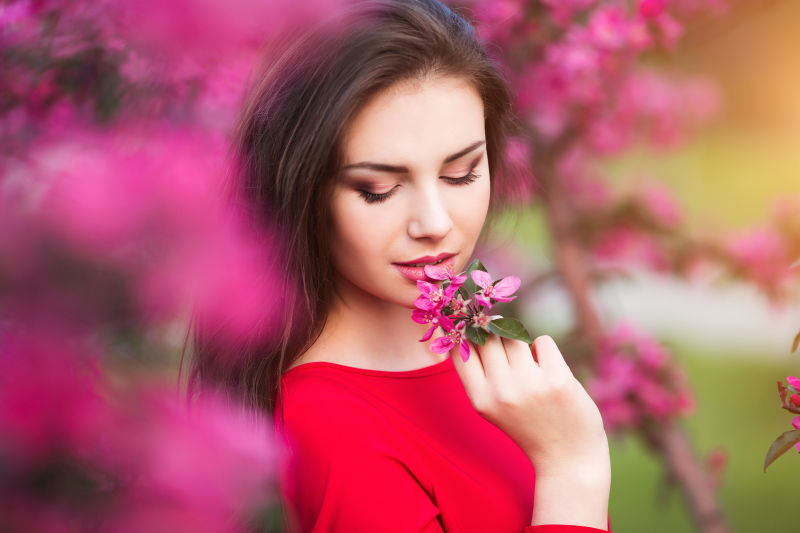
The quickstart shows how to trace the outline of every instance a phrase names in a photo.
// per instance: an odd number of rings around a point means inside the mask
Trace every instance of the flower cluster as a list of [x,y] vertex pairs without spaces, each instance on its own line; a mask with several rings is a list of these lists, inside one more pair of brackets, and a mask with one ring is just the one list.
[[522,283],[518,277],[510,276],[494,281],[480,262],[476,259],[464,273],[455,274],[451,266],[427,265],[424,269],[427,278],[442,282],[441,286],[427,281],[416,281],[421,294],[414,303],[415,308],[412,312],[412,319],[416,322],[430,326],[419,342],[424,342],[429,340],[438,327],[445,333],[433,341],[429,348],[436,353],[445,353],[457,346],[463,361],[467,361],[470,354],[468,339],[482,346],[490,333],[531,343],[530,335],[519,321],[499,315],[487,314],[486,310],[491,309],[496,302],[509,302],[517,297],[513,295]]
[[[773,441],[766,455],[764,465],[764,470],[781,455],[793,447],[800,453],[800,416],[795,416],[791,422],[794,429],[785,432]],[[777,381],[778,391],[781,401],[781,407],[796,415],[800,415],[800,378],[793,376],[787,376],[785,386],[781,381]]]
[[206,533],[257,529],[261,532],[279,511],[276,498],[279,442],[267,420],[247,416],[240,407],[217,395],[208,394],[193,402],[191,412],[176,397],[173,384],[167,381],[143,380],[123,382],[102,372],[103,347],[66,341],[62,336],[39,331],[32,334],[0,331],[0,465],[0,531],[54,532],[59,531],[113,531],[118,533],[184,531]]
[[636,427],[648,422],[663,422],[677,415],[687,414],[693,406],[693,398],[683,373],[671,363],[668,351],[653,339],[635,330],[629,323],[621,323],[602,341],[598,356],[598,369],[596,375],[589,384],[589,390],[603,415],[604,422],[610,431]]

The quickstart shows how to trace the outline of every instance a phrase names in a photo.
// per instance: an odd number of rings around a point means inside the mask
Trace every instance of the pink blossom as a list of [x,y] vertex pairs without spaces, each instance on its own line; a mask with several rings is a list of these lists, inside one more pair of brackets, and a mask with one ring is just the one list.
[[467,307],[471,300],[471,299],[464,300],[461,294],[456,294],[456,296],[450,301],[449,305],[454,315],[457,315],[467,310]]
[[[174,385],[145,379],[140,369],[135,379],[119,374],[109,381],[96,357],[96,346],[83,339],[30,330],[25,333],[4,333],[0,339],[0,460],[4,465],[4,481],[0,489],[0,528],[18,523],[23,531],[40,525],[42,531],[102,530],[123,533],[142,531],[226,531],[244,524],[258,507],[273,503],[278,447],[266,420],[248,417],[238,408],[209,393],[194,401],[190,412],[175,394]],[[79,498],[82,505],[75,505],[76,495],[67,491],[77,479],[84,480]],[[41,490],[29,490],[34,482]]]
[[417,287],[421,294],[414,302],[414,306],[419,309],[427,311],[437,311],[441,309],[450,302],[458,287],[452,284],[445,289],[435,284],[420,280],[416,281]]
[[664,47],[669,50],[675,49],[684,32],[684,27],[680,22],[666,13],[662,13],[654,19],[661,34],[661,41]]
[[740,231],[730,236],[727,241],[727,249],[743,275],[767,290],[776,290],[789,276],[788,266],[791,262],[791,258],[780,235],[773,230],[766,227]]
[[440,317],[440,313],[438,309],[428,310],[417,308],[412,311],[412,319],[416,322],[422,324],[430,324],[430,327],[419,341],[422,342],[429,340],[439,325]]
[[447,316],[443,315],[440,318],[440,323],[446,334],[438,338],[433,341],[430,346],[430,350],[435,353],[445,353],[457,346],[459,347],[459,352],[464,362],[468,360],[470,353],[468,341],[464,332],[465,322],[459,322],[455,325]]
[[605,5],[597,8],[590,17],[588,24],[588,28],[591,35],[592,41],[596,46],[613,50],[617,50],[627,44],[627,36],[629,24],[626,12],[619,5]]
[[502,318],[502,315],[486,315],[483,311],[479,311],[473,318],[472,321],[475,327],[480,327],[486,329],[491,321],[497,319]]
[[[796,429],[800,429],[800,416],[797,416],[792,419],[792,426]],[[794,448],[800,453],[800,442],[798,442],[794,444]]]
[[478,0],[473,7],[475,17],[478,22],[477,26],[478,32],[483,40],[504,43],[512,37],[514,28],[524,20],[524,0]]
[[491,299],[501,302],[509,302],[516,298],[513,294],[518,289],[521,284],[520,278],[513,276],[508,276],[493,284],[490,276],[487,272],[479,270],[473,270],[471,273],[472,280],[483,290],[475,294],[475,299],[483,305],[490,308],[492,307]]
[[787,376],[786,380],[788,381],[786,382],[797,390],[800,391],[800,379],[794,376]]
[[666,0],[640,0],[638,9],[640,14],[645,17],[649,18],[653,18],[659,15],[664,11],[666,4]]
[[425,265],[424,270],[426,276],[432,279],[439,280],[449,280],[451,286],[460,287],[466,280],[466,274],[456,275],[450,262],[446,264],[434,265]]
[[542,3],[546,5],[551,11],[551,15],[555,21],[564,26],[572,22],[572,19],[579,13],[585,10],[595,4],[597,0],[542,0]]
[[659,242],[651,235],[638,230],[629,224],[611,228],[598,237],[597,241],[593,243],[591,250],[594,256],[599,262],[614,265],[624,265],[633,262],[645,265],[657,271],[666,271],[669,267],[669,257]]
[[683,221],[683,212],[672,190],[661,183],[651,181],[637,191],[636,196],[638,201],[642,206],[660,226],[667,228],[671,228],[676,226]]
[[142,132],[120,129],[113,134],[98,135],[75,131],[73,141],[54,144],[49,154],[41,149],[48,168],[35,170],[50,178],[37,221],[46,233],[82,262],[93,262],[120,273],[134,307],[146,323],[165,321],[192,308],[229,340],[240,340],[271,333],[281,311],[274,302],[281,298],[280,291],[291,290],[278,265],[270,259],[270,250],[279,250],[282,242],[266,230],[257,235],[240,214],[225,204],[222,189],[226,161],[221,140],[192,131],[161,130]]
[[604,422],[611,431],[636,427],[645,420],[662,422],[676,416],[688,413],[694,406],[694,400],[683,373],[673,366],[666,350],[653,339],[638,331],[630,323],[622,322],[612,329],[601,343],[601,348],[598,355],[597,372],[588,387],[603,415]]

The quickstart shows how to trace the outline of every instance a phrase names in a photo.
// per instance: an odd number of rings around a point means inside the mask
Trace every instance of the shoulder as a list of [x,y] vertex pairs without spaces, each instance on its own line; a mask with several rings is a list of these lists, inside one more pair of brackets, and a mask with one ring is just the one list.
[[418,456],[392,428],[391,424],[376,406],[365,397],[363,391],[336,379],[340,374],[346,378],[347,374],[324,368],[299,371],[288,383],[284,405],[283,436],[287,454],[283,463],[283,490],[302,531],[345,531],[357,533],[377,531],[395,532],[423,530],[427,524],[435,523],[439,510],[433,500],[433,485],[428,470]]
[[279,428],[302,448],[305,443],[318,448],[319,442],[330,441],[330,447],[345,445],[346,441],[363,442],[369,437],[374,438],[380,431],[382,417],[369,397],[369,393],[353,381],[353,375],[325,366],[316,366],[296,369],[282,379],[279,404],[280,412],[276,412],[276,420],[280,420]]

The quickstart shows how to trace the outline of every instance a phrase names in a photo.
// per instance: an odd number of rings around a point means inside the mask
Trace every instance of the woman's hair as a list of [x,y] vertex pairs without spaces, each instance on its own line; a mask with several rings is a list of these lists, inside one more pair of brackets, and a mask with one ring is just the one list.
[[277,257],[287,281],[278,304],[285,319],[261,339],[234,346],[229,342],[217,342],[211,328],[194,319],[192,329],[193,353],[189,392],[197,383],[220,387],[249,406],[273,412],[283,372],[316,341],[323,328],[335,286],[329,237],[331,193],[340,167],[344,164],[342,142],[346,129],[363,106],[372,97],[399,82],[423,80],[441,76],[456,76],[470,81],[483,99],[488,166],[493,182],[490,212],[498,205],[497,179],[505,174],[501,158],[507,137],[514,125],[509,90],[504,77],[467,20],[437,0],[372,0],[347,3],[347,7],[303,32],[288,35],[270,44],[268,60],[251,85],[234,140],[238,164],[231,186],[234,202],[247,210],[255,224],[282,235]]

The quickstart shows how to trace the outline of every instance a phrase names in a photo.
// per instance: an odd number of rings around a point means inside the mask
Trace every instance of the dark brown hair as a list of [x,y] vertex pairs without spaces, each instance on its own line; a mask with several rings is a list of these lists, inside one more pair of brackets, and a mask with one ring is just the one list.
[[273,412],[282,374],[320,336],[332,298],[334,276],[329,245],[329,206],[334,181],[343,162],[342,139],[348,125],[370,98],[398,82],[419,80],[439,76],[457,76],[472,82],[483,100],[489,170],[493,181],[491,211],[498,205],[497,180],[504,172],[501,155],[513,121],[509,91],[504,77],[467,20],[437,0],[372,0],[355,2],[304,31],[288,34],[270,43],[268,60],[254,79],[240,119],[234,146],[240,164],[232,182],[233,199],[250,213],[255,224],[275,230],[284,237],[277,254],[288,283],[279,303],[286,317],[277,334],[265,335],[263,340],[236,346],[215,342],[211,328],[193,323],[193,359],[190,385],[197,383],[219,386],[249,406]]

